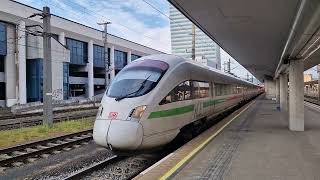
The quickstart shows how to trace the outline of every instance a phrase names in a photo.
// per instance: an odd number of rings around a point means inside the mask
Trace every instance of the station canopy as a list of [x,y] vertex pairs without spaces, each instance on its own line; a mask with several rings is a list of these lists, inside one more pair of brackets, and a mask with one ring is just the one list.
[[179,10],[196,25],[201,29],[223,49],[261,81],[274,78],[281,71],[285,71],[288,63],[291,60],[304,59],[305,69],[312,67],[320,62],[319,44],[320,44],[319,36],[320,14],[320,0],[199,0],[169,0],[169,2]]

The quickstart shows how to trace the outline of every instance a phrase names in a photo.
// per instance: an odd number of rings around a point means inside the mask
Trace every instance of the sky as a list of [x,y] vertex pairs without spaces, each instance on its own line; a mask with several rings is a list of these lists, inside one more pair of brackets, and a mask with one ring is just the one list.
[[[169,2],[166,0],[16,0],[18,1],[36,8],[40,9],[44,6],[50,7],[51,13],[77,22],[100,30],[104,28],[96,23],[101,22],[109,21],[113,24],[108,25],[108,33],[118,36],[143,45],[159,50],[166,53],[171,53],[170,27],[169,12]],[[232,60],[231,66],[232,72],[238,75],[242,78],[246,78],[247,70],[243,67],[234,59],[221,49],[221,56],[222,68],[224,63],[230,59]],[[305,73],[311,73],[315,77],[317,72],[313,70],[310,70]]]
[[169,14],[169,3],[165,0],[146,0],[146,2],[142,0],[17,0],[20,2],[31,6],[40,9],[44,6],[50,7],[51,13],[80,23],[100,30],[104,28],[96,23],[100,22],[109,21],[113,24],[108,25],[108,33],[124,38],[167,53],[171,53],[170,28],[170,22],[168,18],[146,3],[147,2],[151,4],[164,14]]

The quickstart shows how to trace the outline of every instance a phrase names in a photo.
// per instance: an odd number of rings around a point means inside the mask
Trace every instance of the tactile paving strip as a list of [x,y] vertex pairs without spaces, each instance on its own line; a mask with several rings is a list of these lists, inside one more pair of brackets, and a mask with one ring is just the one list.
[[225,131],[227,139],[219,149],[216,155],[212,157],[212,158],[208,160],[208,166],[202,174],[200,178],[198,179],[206,180],[210,179],[218,180],[223,179],[223,175],[228,171],[232,158],[236,152],[241,140],[243,137],[243,133],[248,132],[249,125],[253,119],[252,117],[257,113],[257,110],[260,105],[260,103],[259,103],[240,121],[234,122],[237,123],[233,125],[226,129],[228,131]]

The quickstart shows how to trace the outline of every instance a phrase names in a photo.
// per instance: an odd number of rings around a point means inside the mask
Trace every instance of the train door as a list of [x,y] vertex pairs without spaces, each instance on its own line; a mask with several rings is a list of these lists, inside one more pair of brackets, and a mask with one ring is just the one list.
[[198,119],[203,117],[204,116],[204,112],[203,112],[204,110],[202,101],[198,100],[200,101],[198,101],[195,103],[194,112],[194,119]]

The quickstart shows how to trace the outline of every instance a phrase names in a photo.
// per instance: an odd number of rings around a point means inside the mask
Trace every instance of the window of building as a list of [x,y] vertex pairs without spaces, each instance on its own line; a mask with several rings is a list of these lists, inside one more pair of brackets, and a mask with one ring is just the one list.
[[5,56],[0,55],[0,72],[4,72],[5,68],[5,57],[4,59]]
[[67,63],[63,63],[63,96],[64,100],[67,100],[69,97],[69,64]]
[[5,88],[6,84],[4,82],[0,82],[0,100],[5,100],[6,96],[6,86]]
[[27,61],[26,68],[26,72],[27,98],[27,102],[43,101],[43,60],[41,59],[28,59]]
[[87,43],[80,41],[72,39],[67,38],[66,41],[67,46],[70,51],[70,63],[73,64],[82,65],[86,65],[86,63],[88,63],[88,47]]
[[133,61],[141,57],[141,56],[133,54],[131,56],[131,61]]
[[127,53],[122,51],[116,50],[114,52],[114,62],[116,73],[120,71],[122,68],[126,66],[127,62]]
[[210,88],[210,86],[208,82],[194,81],[189,81],[189,80],[181,83],[177,86],[171,91],[169,92],[167,96],[163,98],[161,102],[159,104],[161,105],[179,101],[189,100],[194,99],[205,98],[210,96],[209,92]]
[[70,84],[69,86],[70,92],[70,96],[73,97],[82,96],[86,94],[86,85],[82,84]]
[[93,63],[94,67],[102,67],[102,69],[105,65],[104,51],[104,47],[103,46],[95,45],[93,47]]
[[0,55],[6,55],[7,53],[7,44],[6,25],[5,23],[0,22]]

